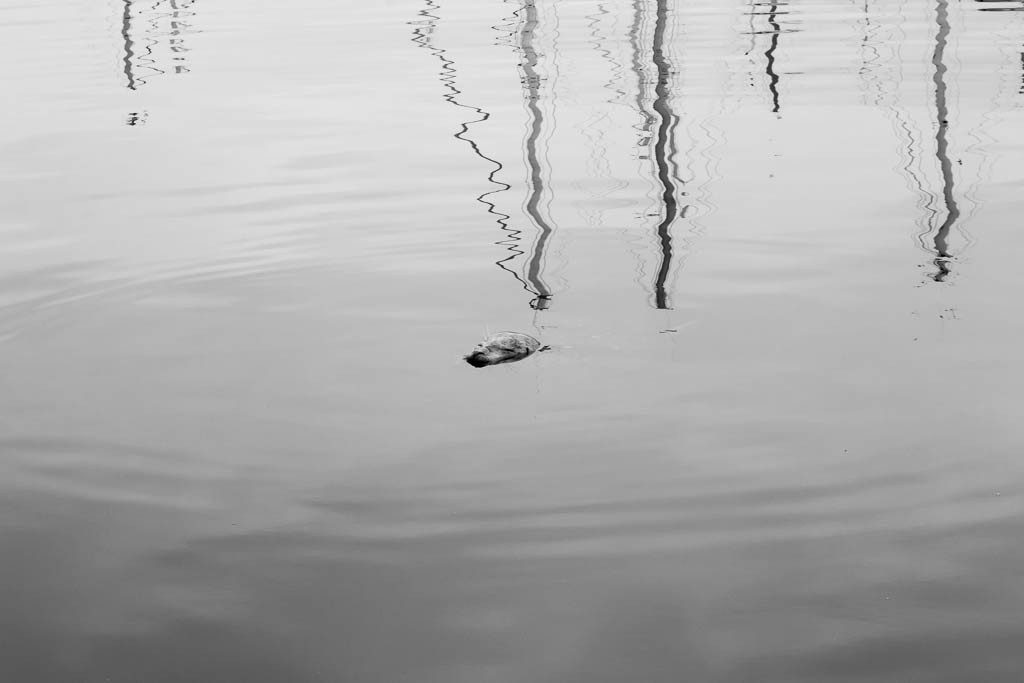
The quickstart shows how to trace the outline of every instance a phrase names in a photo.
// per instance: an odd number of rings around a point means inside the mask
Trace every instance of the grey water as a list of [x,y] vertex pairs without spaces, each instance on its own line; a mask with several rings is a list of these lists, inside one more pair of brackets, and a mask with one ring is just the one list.
[[[0,4],[0,179],[0,681],[31,683],[303,683],[1018,682],[1024,679],[1024,356],[1024,230],[1024,5],[1018,0],[440,0],[244,2],[238,0],[13,0]],[[552,349],[517,362],[475,369],[461,359],[481,338],[504,329],[532,335]]]

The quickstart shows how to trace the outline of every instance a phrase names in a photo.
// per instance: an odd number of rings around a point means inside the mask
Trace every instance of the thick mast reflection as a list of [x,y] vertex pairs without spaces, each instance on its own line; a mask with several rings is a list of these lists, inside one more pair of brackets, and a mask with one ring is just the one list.
[[127,82],[127,88],[131,90],[136,90],[136,82],[132,60],[134,56],[134,42],[131,37],[131,0],[123,0],[123,9],[121,23],[121,35],[123,43],[123,55],[122,57],[123,69]]
[[672,70],[665,51],[665,36],[667,24],[667,0],[657,0],[656,16],[653,40],[653,60],[657,73],[653,108],[660,120],[655,136],[654,156],[664,213],[656,229],[660,252],[660,262],[654,285],[656,309],[670,309],[670,303],[667,291],[667,281],[672,268],[673,248],[671,229],[676,220],[681,214],[678,203],[676,181],[678,174],[675,164],[676,146],[674,134],[677,121],[671,107],[671,87]]
[[526,278],[536,297],[530,305],[536,309],[545,311],[550,305],[553,294],[543,278],[545,254],[553,229],[552,225],[544,216],[540,208],[541,201],[545,194],[545,185],[538,150],[538,144],[544,125],[544,116],[539,105],[541,78],[537,70],[538,58],[534,43],[536,29],[539,23],[538,13],[534,0],[524,0],[521,10],[524,14],[518,36],[518,44],[522,56],[521,63],[523,85],[526,91],[526,104],[530,119],[528,132],[525,142],[525,148],[529,177],[529,192],[525,209],[538,231],[527,266]]
[[935,68],[933,79],[935,86],[935,97],[937,121],[936,144],[936,156],[939,162],[942,180],[942,195],[946,213],[945,219],[934,232],[933,239],[935,272],[930,276],[934,281],[941,282],[947,278],[950,272],[950,263],[951,256],[948,241],[950,231],[959,218],[961,213],[954,194],[954,179],[948,141],[949,113],[947,98],[947,85],[945,81],[947,70],[944,60],[950,32],[948,13],[948,0],[936,0],[936,23],[938,27],[932,61]]
[[779,76],[775,70],[775,53],[778,48],[781,29],[777,20],[778,10],[778,0],[771,0],[768,15],[768,22],[771,28],[770,33],[771,37],[769,46],[765,53],[766,61],[766,74],[769,79],[769,89],[772,99],[772,113],[780,113]]

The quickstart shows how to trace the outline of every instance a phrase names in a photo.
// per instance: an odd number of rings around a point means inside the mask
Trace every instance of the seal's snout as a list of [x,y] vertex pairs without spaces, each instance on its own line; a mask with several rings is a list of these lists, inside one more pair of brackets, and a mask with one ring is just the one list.
[[478,352],[475,352],[463,357],[466,362],[474,367],[480,368],[490,364],[490,362],[485,355]]

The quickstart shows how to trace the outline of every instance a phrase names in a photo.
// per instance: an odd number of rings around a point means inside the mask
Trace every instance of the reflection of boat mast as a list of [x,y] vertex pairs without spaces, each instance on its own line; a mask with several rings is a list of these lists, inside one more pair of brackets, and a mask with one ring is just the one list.
[[541,166],[537,150],[537,144],[543,129],[543,114],[539,106],[541,78],[537,71],[538,57],[534,44],[535,31],[539,22],[535,0],[524,0],[525,20],[520,24],[519,45],[522,55],[521,66],[523,73],[523,82],[527,93],[526,104],[530,118],[530,125],[525,144],[526,157],[529,168],[529,183],[530,189],[525,209],[539,232],[533,247],[528,264],[526,277],[537,297],[531,305],[536,309],[543,310],[549,307],[552,296],[551,290],[543,280],[543,268],[546,249],[553,229],[540,210],[540,204],[545,189]]
[[951,255],[949,251],[948,238],[951,229],[960,216],[960,211],[954,195],[954,182],[952,166],[948,148],[948,137],[949,115],[947,99],[947,85],[945,81],[947,70],[944,60],[950,29],[948,14],[948,0],[936,0],[936,22],[938,29],[932,60],[935,70],[933,76],[937,117],[936,154],[939,162],[942,179],[942,194],[947,216],[935,231],[933,238],[935,257],[934,261],[937,271],[930,277],[937,282],[944,281],[950,271],[949,262]]
[[657,73],[653,108],[659,118],[659,124],[656,132],[654,153],[658,179],[662,189],[661,197],[664,208],[664,214],[656,229],[661,255],[660,263],[655,281],[655,304],[658,309],[670,308],[666,287],[672,264],[673,250],[671,228],[676,219],[680,216],[674,179],[677,175],[675,164],[676,147],[674,133],[677,120],[671,108],[671,91],[670,87],[671,69],[665,53],[664,43],[667,21],[667,0],[657,0],[656,19],[653,38],[653,60]]
[[476,197],[476,201],[482,203],[494,218],[500,229],[507,233],[508,237],[498,243],[506,248],[511,254],[495,262],[498,267],[509,273],[530,292],[530,286],[508,264],[525,253],[517,246],[521,239],[521,231],[510,227],[508,223],[510,216],[497,210],[496,204],[488,199],[489,196],[510,189],[510,185],[496,179],[496,174],[503,169],[503,165],[495,159],[484,154],[475,140],[469,137],[470,126],[490,119],[490,113],[478,107],[460,102],[458,98],[463,93],[456,86],[457,69],[454,61],[447,56],[447,51],[436,46],[433,37],[440,19],[436,14],[430,13],[440,11],[440,6],[432,0],[425,0],[427,7],[418,14],[426,19],[422,25],[413,30],[413,41],[430,51],[441,63],[440,81],[448,92],[443,96],[445,100],[454,106],[469,110],[475,114],[477,118],[459,123],[460,128],[453,137],[468,144],[475,155],[493,166],[486,180],[496,187]]
[[[167,72],[158,65],[158,56],[154,49],[161,43],[160,36],[167,36],[167,46],[173,54],[174,73],[181,74],[189,71],[182,53],[188,52],[183,36],[192,26],[185,18],[193,16],[194,0],[157,0],[146,7],[136,9],[136,0],[122,0],[121,26],[122,54],[121,60],[127,88],[133,91],[146,84],[145,74],[163,74]],[[160,24],[166,19],[170,27],[165,32]]]
[[765,51],[766,63],[766,74],[769,79],[769,89],[771,93],[773,105],[772,112],[777,114],[780,110],[779,94],[778,85],[780,80],[778,75],[775,70],[775,53],[778,47],[780,32],[780,26],[777,21],[778,5],[778,0],[771,0],[768,15],[768,21],[771,27],[771,36],[769,48]]
[[123,0],[123,7],[121,33],[124,47],[123,58],[123,70],[127,80],[127,88],[131,90],[136,90],[136,82],[133,70],[132,59],[134,55],[134,43],[131,37],[131,0]]

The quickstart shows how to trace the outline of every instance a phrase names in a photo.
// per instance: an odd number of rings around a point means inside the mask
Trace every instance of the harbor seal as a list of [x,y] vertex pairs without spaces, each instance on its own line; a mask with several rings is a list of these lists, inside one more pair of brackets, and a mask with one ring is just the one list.
[[514,332],[504,331],[492,335],[475,346],[472,352],[463,358],[468,363],[476,368],[521,360],[538,351],[548,350],[548,346],[542,347],[539,341],[530,335]]

